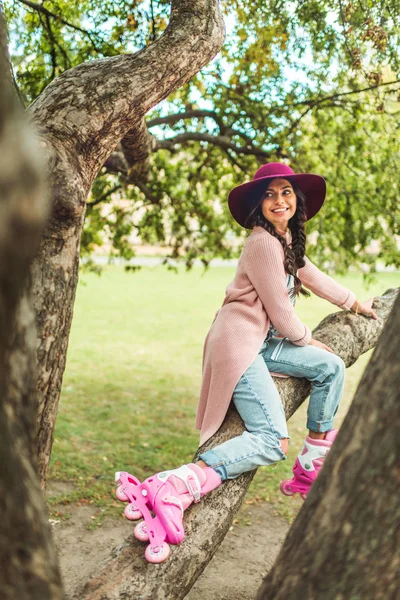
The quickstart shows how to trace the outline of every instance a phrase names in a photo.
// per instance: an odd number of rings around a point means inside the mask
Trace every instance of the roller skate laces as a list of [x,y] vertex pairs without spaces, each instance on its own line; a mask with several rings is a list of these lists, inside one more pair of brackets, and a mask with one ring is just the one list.
[[184,510],[193,502],[198,502],[204,494],[216,488],[221,482],[219,475],[211,468],[202,469],[196,465],[189,464],[174,470],[161,472],[141,482],[134,476],[126,472],[117,472],[114,477],[117,485],[116,496],[121,502],[128,502],[123,514],[130,521],[144,519],[134,527],[134,537],[142,542],[150,542],[145,551],[145,558],[152,563],[161,563],[169,558],[170,550],[169,544],[178,544],[182,542],[185,536],[182,522]]
[[287,496],[292,496],[298,492],[304,501],[305,500],[324,463],[326,457],[338,433],[338,429],[334,429],[326,433],[325,439],[314,439],[309,436],[306,439],[301,453],[297,457],[293,469],[293,478],[281,482],[280,487],[281,492]]

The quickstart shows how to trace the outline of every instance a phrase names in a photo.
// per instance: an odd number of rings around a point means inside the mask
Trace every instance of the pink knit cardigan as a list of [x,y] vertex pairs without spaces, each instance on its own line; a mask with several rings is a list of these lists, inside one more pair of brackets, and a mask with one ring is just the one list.
[[[245,242],[233,281],[228,285],[222,307],[218,310],[204,343],[203,360],[203,375],[195,427],[200,430],[200,444],[205,443],[220,427],[225,417],[235,388],[241,376],[255,359],[266,336],[271,322],[281,335],[288,338],[294,345],[303,346],[308,344],[311,338],[311,331],[296,315],[288,294],[283,249],[279,241],[261,227],[255,227]],[[322,272],[305,257],[305,266],[298,270],[298,275],[305,287],[319,296],[344,309],[349,309],[356,300],[355,295]]]

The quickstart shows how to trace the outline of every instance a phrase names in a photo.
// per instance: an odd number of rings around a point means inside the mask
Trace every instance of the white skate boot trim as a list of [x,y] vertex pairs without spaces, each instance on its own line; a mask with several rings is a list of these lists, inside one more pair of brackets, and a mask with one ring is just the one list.
[[156,476],[162,481],[167,481],[172,475],[179,478],[185,485],[194,502],[196,503],[200,501],[201,495],[201,485],[196,473],[187,465],[183,465],[177,469],[162,472]]
[[[302,452],[298,456],[299,461],[302,467],[307,471],[314,471],[315,469],[313,462],[315,460],[320,460],[325,458],[331,447],[321,446],[317,446],[310,444],[305,440],[304,445]],[[303,451],[306,449],[306,452]]]

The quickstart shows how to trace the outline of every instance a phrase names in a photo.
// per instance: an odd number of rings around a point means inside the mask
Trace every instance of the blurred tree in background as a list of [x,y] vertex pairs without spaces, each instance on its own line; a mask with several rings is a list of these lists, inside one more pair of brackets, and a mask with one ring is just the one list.
[[[310,239],[308,254],[320,263],[340,271],[364,262],[373,272],[377,256],[387,265],[400,266],[395,236],[400,234],[398,203],[400,142],[399,137],[400,87],[400,6],[396,0],[354,2],[331,0],[222,1],[227,31],[226,42],[219,56],[147,115],[147,140],[140,160],[124,140],[107,160],[94,183],[89,200],[81,249],[86,255],[107,239],[111,242],[111,254],[129,259],[134,255],[130,239],[133,232],[144,242],[168,245],[171,258],[182,257],[189,268],[198,257],[206,266],[213,257],[234,257],[245,233],[230,217],[226,200],[230,188],[251,178],[260,164],[270,161],[287,161],[295,171],[315,172],[327,177],[328,197],[320,216],[309,223],[308,233],[316,232]],[[57,75],[87,60],[137,51],[159,37],[168,23],[170,4],[164,0],[133,0],[129,2],[47,0],[41,4],[27,0],[15,0],[6,4],[15,83],[24,106],[32,102]],[[372,240],[379,240],[378,256],[366,251]]]

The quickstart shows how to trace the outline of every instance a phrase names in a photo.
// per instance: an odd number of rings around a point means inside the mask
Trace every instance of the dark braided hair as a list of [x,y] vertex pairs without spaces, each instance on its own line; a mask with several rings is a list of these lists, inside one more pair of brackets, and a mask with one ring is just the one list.
[[304,224],[306,220],[305,201],[306,197],[296,183],[290,181],[290,176],[287,180],[291,183],[297,199],[297,204],[296,211],[289,221],[288,224],[292,237],[292,242],[291,247],[287,244],[286,240],[265,217],[262,212],[261,205],[264,198],[265,192],[273,178],[267,181],[265,186],[258,200],[246,219],[245,225],[248,229],[257,226],[261,226],[281,243],[284,253],[284,267],[286,273],[293,275],[294,279],[294,287],[291,292],[292,297],[301,294],[305,296],[310,296],[310,294],[302,285],[301,281],[297,275],[297,270],[305,265],[304,254],[305,256],[306,236]]

